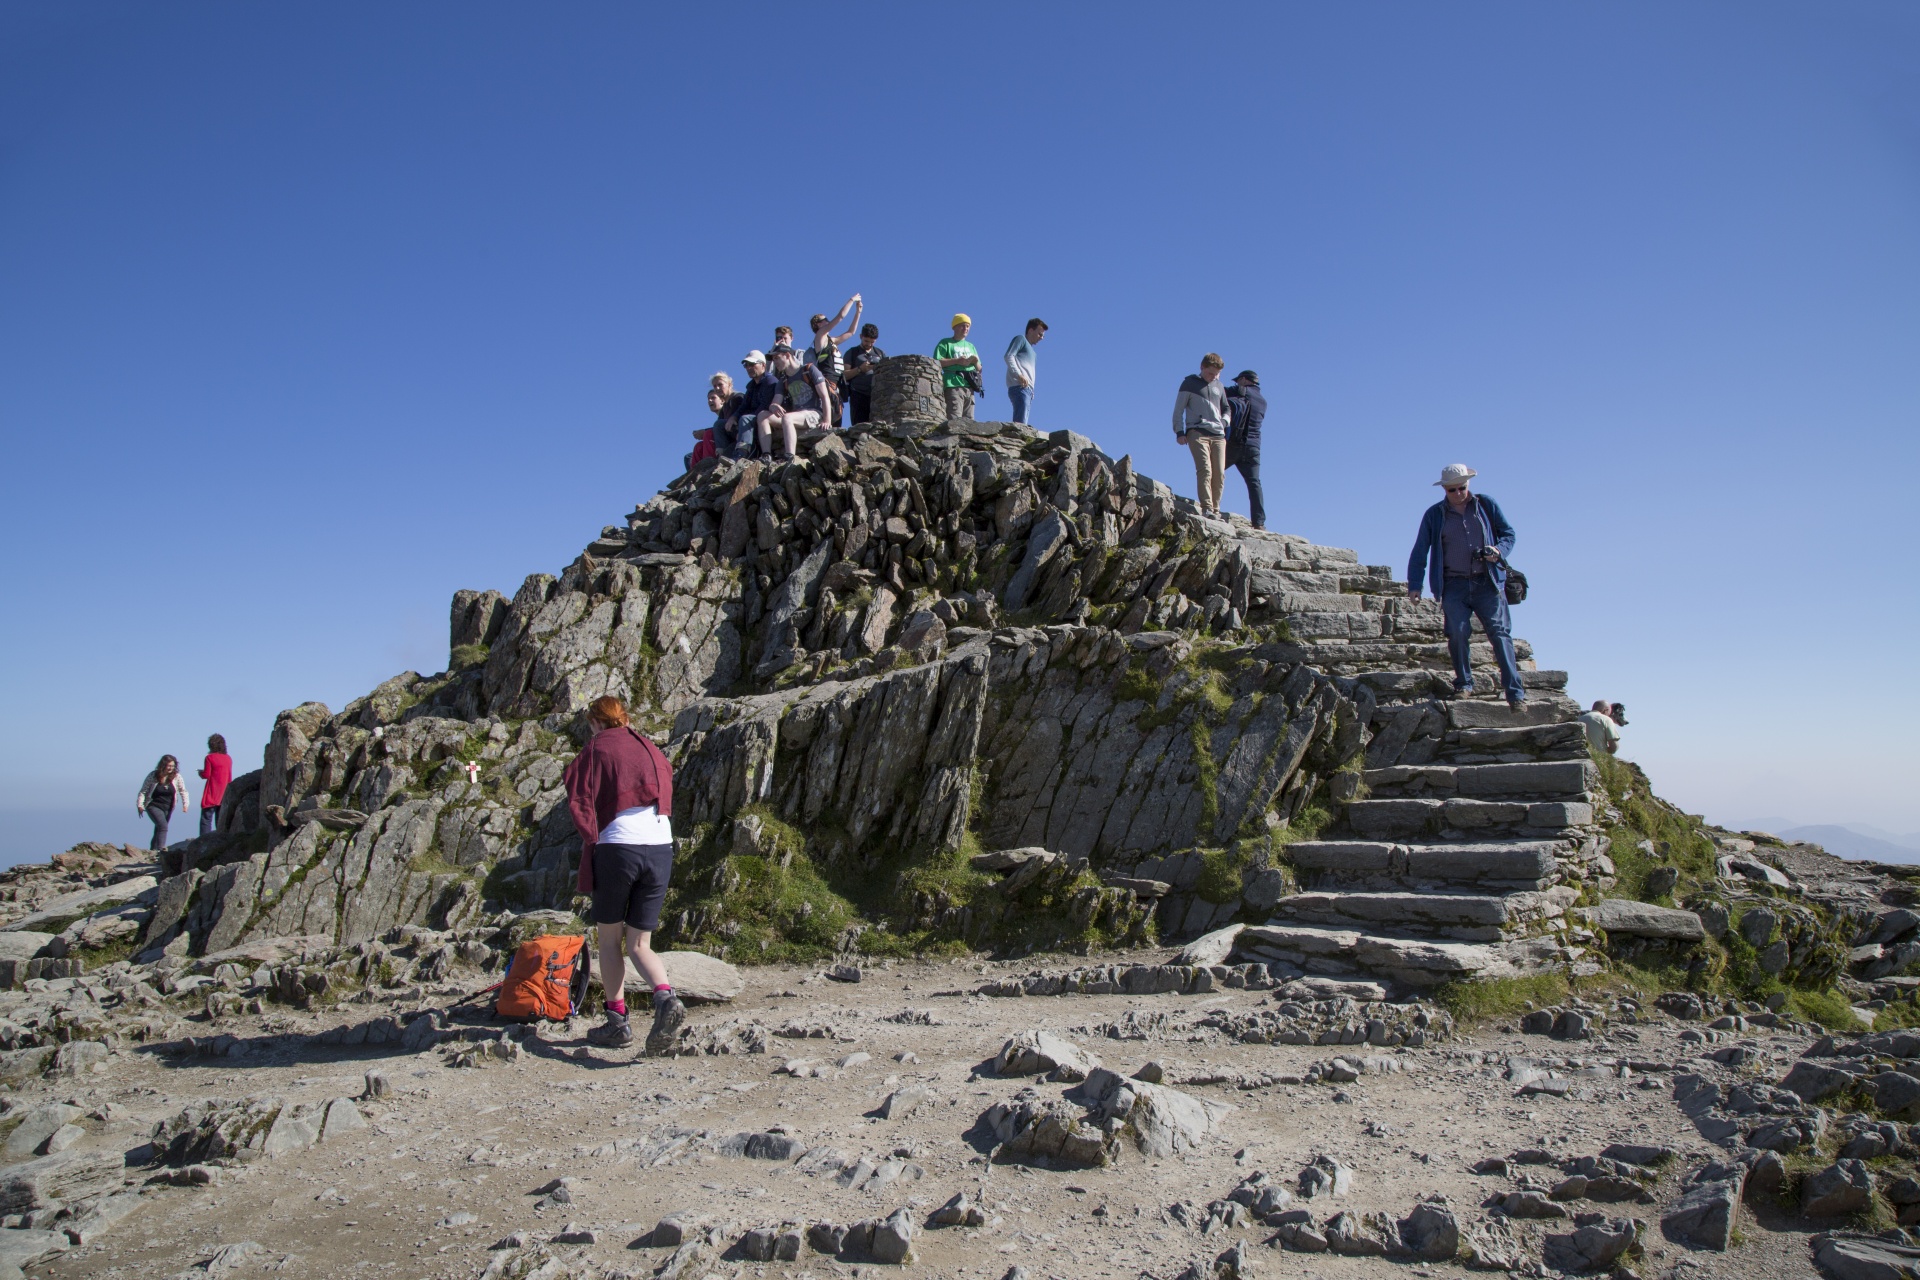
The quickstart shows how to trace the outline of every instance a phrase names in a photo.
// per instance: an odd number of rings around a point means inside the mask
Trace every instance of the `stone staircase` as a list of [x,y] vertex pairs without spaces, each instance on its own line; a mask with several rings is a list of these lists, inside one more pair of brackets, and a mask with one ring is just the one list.
[[1566,918],[1587,880],[1612,874],[1594,820],[1599,781],[1562,672],[1536,670],[1529,644],[1515,640],[1530,701],[1515,711],[1500,699],[1492,652],[1476,627],[1473,655],[1478,698],[1452,699],[1450,664],[1437,603],[1410,601],[1387,567],[1361,566],[1351,553],[1235,530],[1255,570],[1250,621],[1286,620],[1292,640],[1260,648],[1269,660],[1308,663],[1356,683],[1370,731],[1363,772],[1335,777],[1336,821],[1318,839],[1291,844],[1286,853],[1299,887],[1274,905],[1267,921],[1241,930],[1235,955],[1326,977],[1383,978],[1416,988],[1464,977],[1499,977],[1582,963],[1584,931]]

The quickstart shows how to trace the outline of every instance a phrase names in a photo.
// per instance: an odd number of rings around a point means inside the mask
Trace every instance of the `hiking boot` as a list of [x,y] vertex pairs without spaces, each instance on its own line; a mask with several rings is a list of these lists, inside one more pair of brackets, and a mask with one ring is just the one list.
[[670,1052],[675,1043],[678,1031],[687,1022],[687,1013],[684,1003],[675,995],[670,995],[663,1000],[656,1001],[653,1025],[646,1042],[646,1053],[651,1056],[659,1056]]
[[607,1021],[601,1026],[590,1029],[587,1033],[587,1039],[591,1044],[602,1047],[618,1048],[630,1045],[634,1039],[627,1014],[607,1011]]
[[1506,700],[1511,711],[1518,711],[1524,707],[1526,700],[1522,697],[1510,697]]

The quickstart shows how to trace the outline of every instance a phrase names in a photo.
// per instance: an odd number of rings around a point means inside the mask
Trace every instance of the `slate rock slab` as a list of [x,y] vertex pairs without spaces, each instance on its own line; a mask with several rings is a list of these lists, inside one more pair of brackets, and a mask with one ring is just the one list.
[[693,1003],[714,1003],[729,1002],[738,997],[745,988],[745,980],[740,970],[730,963],[697,951],[676,950],[659,953],[675,992],[684,1000]]
[[1614,934],[1692,942],[1703,940],[1706,934],[1699,916],[1694,912],[1623,899],[1606,899],[1599,904],[1595,912],[1596,923],[1610,934]]
[[1862,1236],[1836,1233],[1815,1236],[1812,1246],[1814,1260],[1824,1274],[1836,1280],[1920,1280],[1920,1249]]

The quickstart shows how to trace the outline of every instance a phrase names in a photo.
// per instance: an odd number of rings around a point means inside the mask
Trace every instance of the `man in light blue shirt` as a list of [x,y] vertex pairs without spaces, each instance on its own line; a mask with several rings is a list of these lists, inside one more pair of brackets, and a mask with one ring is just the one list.
[[1035,318],[1029,320],[1023,333],[1012,340],[1005,354],[1007,388],[1012,407],[1011,421],[1029,425],[1034,392],[1036,371],[1034,346],[1040,342],[1048,328],[1043,320]]

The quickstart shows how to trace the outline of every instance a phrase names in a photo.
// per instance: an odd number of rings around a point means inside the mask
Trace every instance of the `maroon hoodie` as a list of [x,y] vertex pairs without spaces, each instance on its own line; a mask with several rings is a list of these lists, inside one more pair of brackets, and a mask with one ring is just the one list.
[[670,817],[672,793],[671,765],[651,739],[628,727],[622,726],[599,731],[567,767],[564,774],[570,811],[583,842],[578,877],[578,892],[587,894],[593,891],[592,855],[599,834],[620,812],[649,804],[663,817]]

